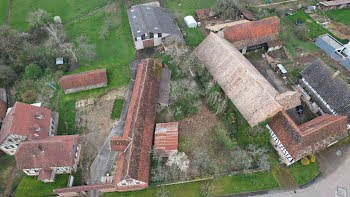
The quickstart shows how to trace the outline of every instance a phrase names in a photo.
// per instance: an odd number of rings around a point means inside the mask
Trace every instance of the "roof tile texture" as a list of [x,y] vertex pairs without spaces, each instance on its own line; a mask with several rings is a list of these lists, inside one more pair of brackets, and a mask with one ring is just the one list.
[[[16,160],[16,164],[19,169],[40,168],[60,167],[67,166],[74,166],[74,155],[77,147],[79,136],[77,135],[65,135],[63,136],[50,136],[44,139],[29,141],[25,141],[20,144],[18,148],[17,152],[15,156]],[[75,148],[73,151],[73,146]]]
[[63,76],[60,80],[60,84],[62,89],[64,90],[69,89],[83,87],[102,83],[106,83],[107,81],[106,69],[104,68],[102,69],[101,69],[85,72]]
[[[10,134],[15,134],[23,136],[27,136],[27,139],[30,140],[40,139],[48,137],[49,133],[48,133],[50,125],[51,111],[49,109],[19,102],[16,102],[14,106],[13,106],[11,110],[5,118],[0,132],[0,144]],[[42,114],[42,119],[37,118]],[[40,131],[34,131],[39,128],[40,126]],[[34,134],[38,134],[40,136],[35,136]]]
[[178,122],[173,122],[169,123],[157,123],[156,125],[154,141],[154,150],[160,152],[163,156],[167,157],[173,152],[177,152],[178,148]]

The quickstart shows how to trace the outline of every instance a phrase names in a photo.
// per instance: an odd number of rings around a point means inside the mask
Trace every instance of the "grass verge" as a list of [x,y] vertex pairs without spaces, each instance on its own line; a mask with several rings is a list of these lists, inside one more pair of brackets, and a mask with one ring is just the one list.
[[[273,177],[272,173],[266,172],[258,172],[246,175],[228,176],[221,177],[214,179],[212,191],[211,195],[221,195],[238,193],[263,190],[274,189],[279,187],[278,183]],[[187,197],[195,197],[200,196],[200,187],[203,181],[193,182],[189,183],[166,186],[171,196],[178,197],[186,196]],[[136,197],[150,197],[156,196],[156,194],[158,187],[151,187],[145,190],[130,192],[122,192],[106,193],[103,197],[127,197],[131,196]]]
[[4,190],[7,182],[10,177],[12,169],[15,164],[15,160],[14,156],[11,156],[6,154],[2,151],[0,151],[0,192],[1,194]]
[[201,28],[188,28],[186,31],[186,35],[185,40],[187,44],[188,45],[192,47],[196,47],[197,46],[205,39],[205,35],[203,33],[200,29]]
[[303,165],[298,161],[297,163],[293,164],[289,170],[290,173],[294,178],[298,185],[301,185],[307,183],[317,176],[319,173],[319,169],[316,163],[315,162],[305,166]]
[[350,8],[347,8],[343,9],[327,11],[326,14],[329,18],[337,22],[343,23],[345,25],[350,26]]
[[19,185],[15,194],[15,197],[29,197],[46,196],[50,196],[54,195],[52,193],[53,189],[66,187],[67,185],[69,174],[64,174],[60,175],[56,175],[55,182],[51,183],[44,183],[41,181],[37,180],[37,176],[29,176],[25,175],[22,179],[21,183]]
[[113,108],[111,115],[111,119],[121,118],[120,117],[121,113],[123,108],[124,100],[122,99],[117,99],[114,101]]

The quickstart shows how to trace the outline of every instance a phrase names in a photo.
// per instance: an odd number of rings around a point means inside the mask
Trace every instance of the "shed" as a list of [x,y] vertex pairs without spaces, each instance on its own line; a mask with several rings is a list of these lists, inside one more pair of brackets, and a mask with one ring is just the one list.
[[184,19],[185,22],[188,28],[196,28],[198,24],[197,23],[193,16],[186,16]]
[[157,123],[156,126],[155,131],[154,146],[154,150],[159,152],[162,156],[167,157],[172,153],[178,151],[178,122],[172,122],[168,123]]
[[288,72],[287,71],[282,64],[277,64],[277,66],[283,75],[284,75]]
[[161,75],[159,91],[158,102],[160,105],[167,106],[169,105],[169,100],[170,88],[171,72],[170,70],[166,68],[162,68],[162,72]]
[[60,58],[56,58],[56,65],[58,66],[62,66],[64,62],[63,61],[63,57],[58,57]]

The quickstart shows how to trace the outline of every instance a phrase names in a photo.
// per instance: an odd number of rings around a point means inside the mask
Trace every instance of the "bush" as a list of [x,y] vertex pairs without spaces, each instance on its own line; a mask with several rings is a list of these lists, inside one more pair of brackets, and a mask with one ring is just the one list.
[[35,102],[36,98],[37,98],[37,94],[32,90],[26,90],[22,95],[22,97],[21,95],[23,101],[29,103],[31,103]]
[[223,144],[226,149],[233,149],[235,148],[235,144],[233,140],[228,136],[226,130],[222,129],[224,128],[217,127],[213,129],[215,130],[214,131],[216,135],[216,141],[217,141],[222,144]]
[[309,165],[310,164],[310,160],[306,157],[305,157],[301,159],[301,164],[304,165]]
[[309,35],[309,31],[305,24],[298,26],[295,28],[295,34],[298,39],[302,41],[306,41],[309,40],[308,33]]
[[25,71],[25,73],[27,77],[32,79],[36,79],[40,77],[42,73],[42,69],[38,66],[35,64],[28,64],[30,65],[26,66]]
[[222,15],[225,18],[230,19],[228,18],[232,18],[234,19],[237,15],[241,6],[238,0],[219,0],[214,7],[215,11]]
[[310,162],[314,163],[316,160],[316,158],[314,154],[310,154],[309,157]]
[[237,136],[238,144],[240,147],[245,149],[250,144],[254,144],[258,147],[268,147],[269,145],[269,143],[270,135],[266,128],[263,133],[259,135],[255,136],[250,135],[248,131],[250,127],[248,126],[244,126],[246,127],[239,127],[237,132]]

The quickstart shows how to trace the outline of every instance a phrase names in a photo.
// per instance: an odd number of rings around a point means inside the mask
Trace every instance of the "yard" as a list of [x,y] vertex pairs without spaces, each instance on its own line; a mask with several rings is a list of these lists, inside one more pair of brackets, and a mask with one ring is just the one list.
[[15,196],[16,197],[30,197],[45,196],[49,196],[53,195],[52,193],[53,189],[58,188],[66,187],[67,185],[69,174],[65,174],[61,175],[56,175],[55,182],[53,183],[44,183],[41,181],[37,180],[37,176],[24,176],[16,191]]
[[350,8],[347,8],[343,9],[327,11],[326,14],[329,18],[333,20],[344,24],[345,25],[350,26]]

